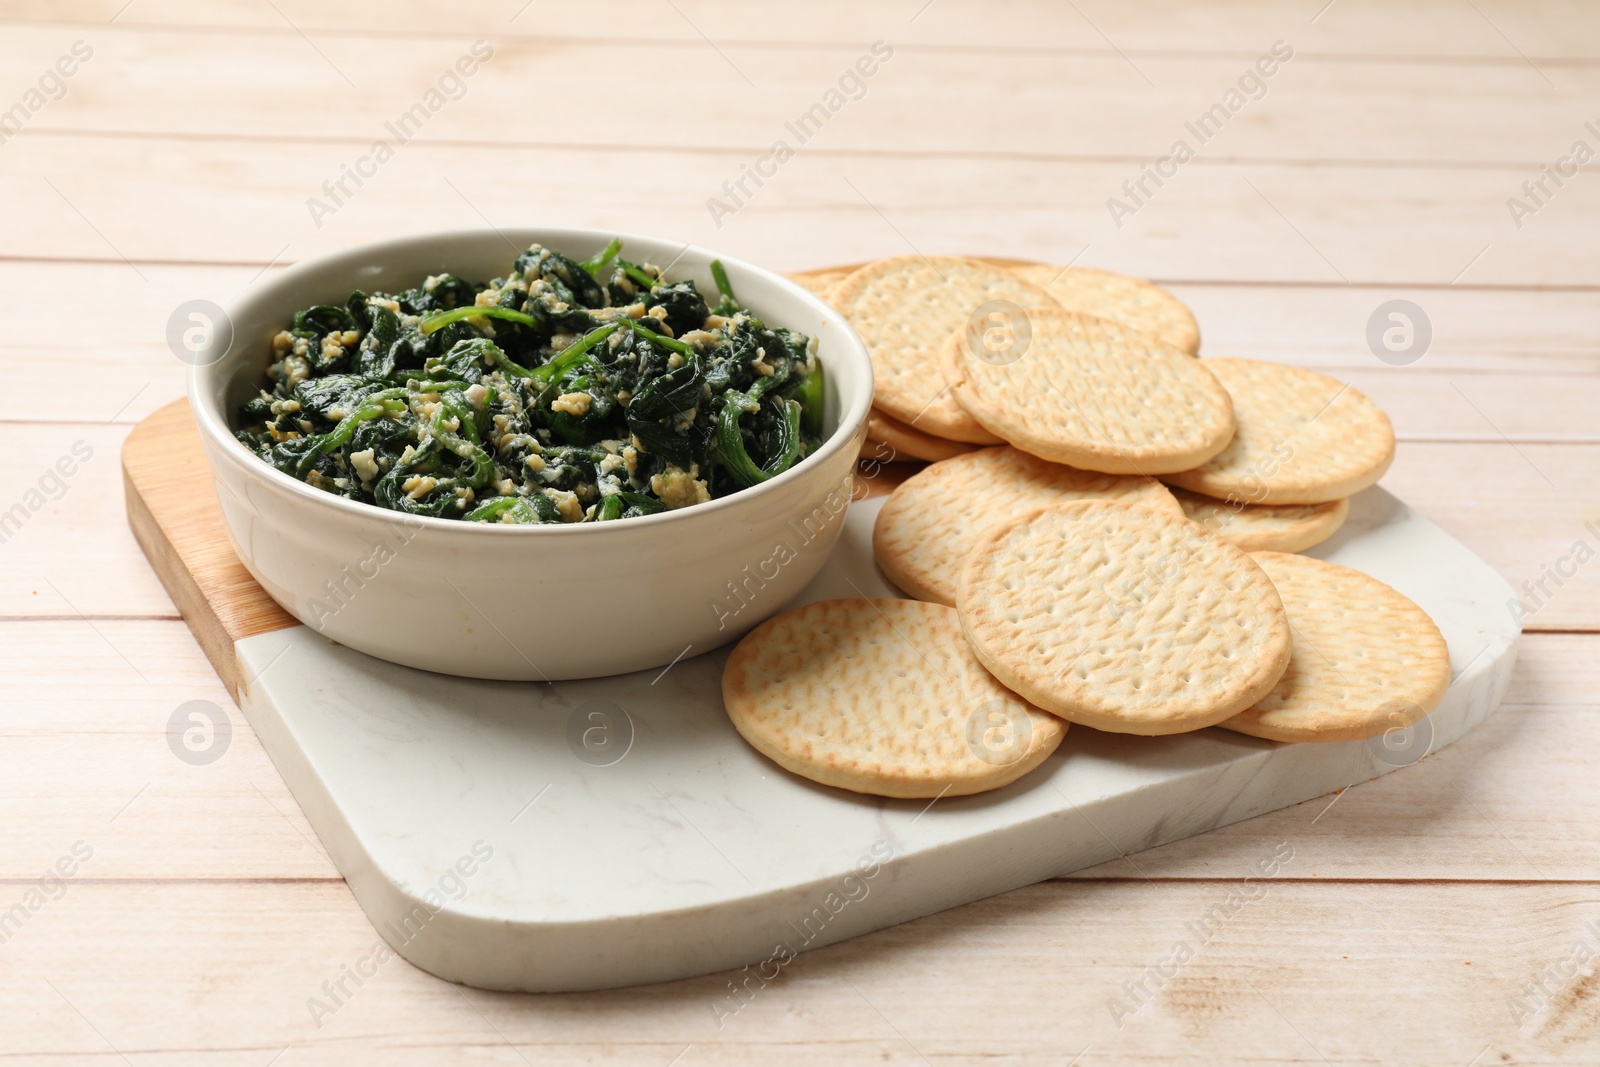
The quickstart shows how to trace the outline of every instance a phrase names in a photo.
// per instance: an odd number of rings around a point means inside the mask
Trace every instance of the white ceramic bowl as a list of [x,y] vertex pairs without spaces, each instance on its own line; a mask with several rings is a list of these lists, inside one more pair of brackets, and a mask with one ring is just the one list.
[[[849,325],[809,291],[760,267],[676,242],[599,230],[523,229],[438,233],[397,239],[302,263],[258,284],[228,309],[233,335],[226,354],[206,353],[191,373],[189,393],[234,548],[255,579],[296,618],[342,644],[385,660],[443,673],[495,679],[556,680],[605,676],[665,665],[682,655],[699,655],[742,635],[794,597],[821,568],[841,531],[874,386],[866,349]],[[239,406],[264,385],[272,338],[298,310],[319,303],[342,305],[352,289],[399,291],[445,270],[479,282],[506,275],[518,251],[536,242],[582,260],[614,236],[622,236],[628,259],[670,266],[670,279],[693,278],[704,293],[716,293],[708,264],[721,257],[739,300],[769,322],[815,335],[827,377],[824,442],[817,451],[767,483],[688,509],[600,524],[508,526],[414,517],[337,497],[272,469],[233,437]]]

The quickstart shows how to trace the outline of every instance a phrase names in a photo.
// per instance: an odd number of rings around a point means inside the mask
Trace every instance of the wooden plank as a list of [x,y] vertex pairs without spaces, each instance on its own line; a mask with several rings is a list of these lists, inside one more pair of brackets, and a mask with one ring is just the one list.
[[[1569,290],[1487,289],[1468,284],[1471,272],[1461,285],[1429,287],[1325,285],[1197,284],[1164,272],[1159,278],[1194,311],[1202,331],[1202,353],[1288,361],[1319,368],[1392,372],[1397,376],[1433,373],[1510,371],[1520,375],[1589,376],[1600,372],[1600,350],[1595,346],[1596,300],[1594,292]],[[1375,355],[1367,339],[1367,327],[1381,305],[1395,299],[1416,303],[1426,317],[1432,343],[1414,362],[1400,367],[1383,364]]]
[[169,266],[141,267],[146,283],[123,264],[45,263],[0,260],[0,286],[19,307],[52,308],[69,292],[94,293],[92,300],[74,310],[69,329],[59,314],[23,314],[0,341],[0,370],[14,386],[14,395],[0,401],[0,421],[111,422],[132,424],[184,392],[188,365],[175,356],[166,341],[169,320],[180,305],[199,298],[226,303],[261,273],[261,267],[231,268]]
[[[1600,354],[1594,347],[1595,297],[1589,292],[1444,289],[1375,289],[1334,286],[1210,285],[1179,283],[1172,289],[1197,312],[1207,353],[1294,362],[1349,380],[1388,409],[1402,438],[1499,440],[1501,432],[1515,440],[1594,440],[1600,428],[1589,415],[1600,407]],[[136,421],[183,393],[187,365],[174,357],[165,340],[169,319],[180,305],[198,297],[225,304],[264,274],[261,267],[140,266],[149,284],[140,284],[124,264],[0,261],[0,287],[20,307],[43,307],[69,286],[98,294],[92,306],[83,308],[73,330],[62,330],[53,316],[22,315],[0,339],[0,371],[11,386],[0,398],[0,421]],[[1430,318],[1432,345],[1416,363],[1402,367],[1382,365],[1366,344],[1365,326],[1380,303],[1393,299],[1412,299]],[[61,387],[65,373],[73,388]]]
[[1600,629],[1600,617],[1592,606],[1600,603],[1600,567],[1591,562],[1600,552],[1600,468],[1588,445],[1494,444],[1438,444],[1411,442],[1399,450],[1395,463],[1381,483],[1466,544],[1505,576],[1526,605],[1524,627],[1529,630]]
[[[1493,167],[1507,193],[1588,134],[1569,100],[1600,90],[1600,68],[1570,67],[1542,76],[1522,63],[1473,67],[1471,78],[1449,63],[1350,60],[1336,63],[1288,61],[1267,80],[1214,137],[1185,128],[1218,102],[1291,29],[1261,25],[1245,53],[1126,56],[1104,46],[1066,62],[1052,52],[1015,51],[998,64],[993,53],[919,49],[904,43],[827,123],[814,147],[833,152],[1121,159],[1128,178],[1185,139],[1203,168],[1218,160],[1415,162],[1424,168]],[[597,24],[595,39],[527,38],[486,30],[494,56],[426,121],[424,137],[467,143],[630,146],[666,154],[731,148],[753,159],[780,137],[796,148],[806,139],[784,127],[818,102],[878,39],[892,50],[900,24],[862,25],[859,38],[806,48],[731,41],[713,51],[696,34],[676,41],[610,37]],[[95,51],[65,97],[29,120],[23,137],[63,130],[240,138],[251,140],[335,138],[364,151],[479,39],[456,28],[425,37],[350,34],[315,45],[280,21],[275,33],[198,28],[83,30]],[[546,108],[535,123],[507,122],[501,102],[516,93],[532,63],[554,84],[585,84],[585,108]],[[19,27],[0,76],[27,85],[70,42],[57,27]],[[694,108],[638,108],[632,82],[591,76],[595,68],[670,65],[676,92],[698,102]],[[237,90],[195,96],[193,78]],[[1382,106],[1398,92],[1417,102],[1407,109]],[[1009,106],[993,107],[994,94],[1004,94]]]
[[[1047,883],[799,956],[767,982],[749,978],[745,1002],[723,1000],[746,974],[723,974],[631,990],[562,996],[485,994],[433,979],[398,959],[371,966],[374,934],[341,885],[102,885],[85,879],[37,914],[9,944],[1,984],[10,1012],[8,1051],[29,1063],[143,1061],[184,1064],[345,1063],[432,1064],[466,1056],[484,1063],[828,1064],[1173,1063],[1202,1059],[1233,1064],[1338,1063],[1592,1063],[1600,1050],[1590,972],[1547,978],[1547,1006],[1522,1019],[1510,1002],[1583,939],[1593,951],[1594,885],[1322,885],[1300,881],[1296,855],[1279,878],[1252,883]],[[1189,948],[1182,965],[1166,966],[1180,942]],[[343,974],[358,964],[368,975],[358,983]],[[336,1009],[318,1016],[311,998]]]
[[[1191,280],[1444,285],[1458,278],[1475,284],[1566,286],[1600,284],[1588,237],[1600,213],[1600,184],[1573,183],[1518,233],[1506,214],[1507,176],[1496,172],[1371,168],[1219,165],[1186,169],[1119,229],[1104,204],[1128,177],[1127,164],[1013,161],[999,182],[993,164],[980,158],[949,159],[936,166],[908,166],[898,160],[799,153],[734,216],[713,218],[705,205],[748,159],[690,152],[669,158],[624,149],[473,148],[415,142],[405,147],[332,216],[313,217],[307,203],[353,157],[345,144],[285,143],[273,146],[271,166],[262,166],[262,146],[245,143],[62,137],[17,137],[8,144],[0,195],[17,206],[6,248],[12,257],[131,261],[124,284],[148,286],[137,264],[147,262],[268,263],[423,229],[547,223],[669,234],[788,271],[921,250],[1064,261],[1077,257],[1139,276]],[[119,175],[114,187],[97,176],[108,168]],[[538,174],[536,199],[530,200],[528,175]]]
[[[1066,64],[1052,53],[1017,53],[998,65],[993,55],[901,48],[821,142],[826,149],[964,154],[1005,152],[1062,157],[1115,157],[1154,163],[1180,137],[1209,157],[1267,160],[1417,160],[1424,165],[1511,165],[1534,172],[1584,134],[1582,116],[1526,66],[1457,67],[1384,61],[1289,62],[1216,141],[1206,143],[1183,127],[1214,104],[1275,41],[1266,28],[1246,56],[1146,56],[1135,69],[1106,47]],[[875,37],[802,50],[759,43],[728,43],[715,54],[697,37],[677,42],[519,38],[490,33],[495,55],[426,129],[426,136],[495,144],[605,142],[682,153],[683,147],[762,150],[785,134],[782,121],[804,113],[865,51]],[[364,146],[468,50],[475,38],[458,29],[428,38],[346,36],[318,51],[292,31],[266,34],[125,28],[111,34],[92,32],[96,53],[65,98],[30,122],[28,131],[83,130],[269,138],[343,138]],[[556,83],[576,83],[601,64],[671,64],[679,90],[703,104],[689,110],[630,108],[631,83],[603,78],[587,82],[594,109],[551,109],[533,126],[505,122],[500,105],[533,61]],[[49,46],[59,46],[60,30],[21,27],[12,65],[0,64],[2,74],[24,84]],[[1567,93],[1592,94],[1600,83],[1600,70],[1581,67],[1559,72]],[[1048,104],[1063,104],[1053,122],[1060,141],[1038,142],[1037,113]],[[188,90],[196,74],[240,91],[202,100]],[[1410,109],[1377,110],[1399,84],[1419,102]],[[974,84],[1007,94],[1012,106],[996,110]],[[913,121],[919,109],[932,109],[948,119],[937,127]],[[134,75],[118,79],[118,98],[107,95],[110,69]],[[1518,115],[1514,126],[1484,121],[1493,114]],[[278,72],[270,84],[249,76],[254,69]],[[111,125],[106,118],[125,114],[134,122]]]
[[[175,617],[176,609],[147,564],[129,528],[125,514],[116,457],[128,428],[100,424],[11,425],[0,429],[0,528],[0,616],[74,619],[117,615]],[[209,477],[194,487],[196,492],[210,493]]]
[[960,50],[1106,52],[1118,49],[1136,59],[1149,52],[1250,51],[1263,34],[1293,35],[1298,46],[1323,57],[1469,58],[1480,64],[1517,65],[1536,77],[1528,62],[1556,71],[1597,56],[1594,9],[1578,0],[1528,6],[1489,4],[1481,13],[1447,0],[1376,5],[1345,4],[1336,12],[1321,12],[1319,4],[1287,9],[1269,0],[1221,0],[1198,7],[1175,0],[1129,7],[1101,0],[1078,3],[1069,8],[1039,0],[1010,0],[982,5],[903,3],[867,6],[845,0],[817,0],[799,9],[743,4],[735,0],[686,0],[674,10],[647,0],[542,0],[533,8],[523,0],[503,0],[464,8],[444,0],[361,0],[329,6],[312,0],[281,0],[277,12],[246,0],[143,0],[125,9],[125,0],[41,0],[6,5],[9,20],[72,24],[138,27],[234,27],[259,33],[289,34],[297,29],[313,36],[435,36],[443,32],[627,38],[705,44],[701,34],[723,46],[752,41],[798,47],[896,31],[916,44]]
[[[1588,440],[1596,431],[1587,413],[1596,409],[1600,356],[1595,347],[1595,296],[1585,291],[1363,288],[1342,286],[1209,285],[1180,282],[1170,288],[1193,308],[1201,325],[1206,353],[1295,362],[1349,379],[1390,408],[1401,436],[1499,439],[1448,387],[1452,379],[1465,390],[1485,374],[1472,400],[1511,438]],[[174,357],[165,340],[169,320],[181,303],[200,298],[225,304],[275,268],[141,264],[144,284],[122,263],[0,262],[0,287],[21,307],[45,307],[69,286],[97,293],[93,305],[82,308],[73,330],[62,330],[53,316],[22,315],[0,339],[0,370],[12,386],[0,398],[0,421],[136,421],[183,393],[187,365]],[[1401,368],[1381,364],[1366,344],[1365,326],[1381,302],[1407,298],[1422,307],[1434,333],[1431,347],[1416,363]],[[783,250],[776,246],[756,252],[761,261]],[[62,388],[63,374],[70,375],[72,389]]]
[[1600,440],[1600,376],[1593,372],[1577,374],[1415,372],[1392,368],[1365,369],[1309,364],[1363,391],[1386,411],[1408,441],[1484,441],[1593,443]]
[[[0,883],[37,878],[74,839],[87,840],[97,853],[86,875],[114,879],[341,879],[262,747],[182,621],[65,620],[0,622],[0,665],[29,683],[9,688],[0,717],[0,846],[7,859],[0,869]],[[196,764],[178,758],[167,733],[176,715],[180,732],[195,724],[181,709],[195,701],[207,702],[230,723],[231,737],[210,736],[218,754],[211,763]],[[0,901],[12,894],[0,884]]]

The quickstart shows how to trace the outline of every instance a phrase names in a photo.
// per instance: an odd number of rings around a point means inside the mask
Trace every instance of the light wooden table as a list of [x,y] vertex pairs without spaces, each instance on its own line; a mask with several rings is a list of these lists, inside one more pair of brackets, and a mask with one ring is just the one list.
[[[315,2],[311,0],[8,0],[0,6],[0,111],[19,103],[0,138],[0,370],[0,538],[0,918],[21,904],[0,945],[0,1064],[889,1063],[1086,1065],[1159,1061],[1429,1064],[1595,1063],[1600,1052],[1600,858],[1593,747],[1600,738],[1600,363],[1596,342],[1600,179],[1583,168],[1530,199],[1521,187],[1583,143],[1600,150],[1600,13],[1593,5],[1471,0],[1232,0],[1220,4],[938,0],[761,5],[725,0]],[[184,369],[165,341],[169,314],[188,299],[224,300],[266,272],[317,253],[422,227],[576,223],[676,235],[787,270],[934,250],[1073,260],[1161,279],[1197,310],[1209,351],[1294,361],[1345,377],[1390,410],[1403,443],[1386,484],[1521,584],[1543,582],[1506,705],[1468,740],[1380,782],[801,957],[719,1029],[712,1009],[733,975],[603,994],[529,998],[463,990],[391,961],[318,1026],[307,1007],[376,937],[137,549],[124,520],[117,451],[133,422],[182,393]],[[1369,316],[1388,300],[1412,300],[1431,320],[1432,346],[1407,366],[1380,362],[1366,342]],[[168,750],[168,717],[192,699],[225,707],[235,730],[222,759],[195,767]],[[1188,128],[1281,40],[1294,52],[1241,105],[1203,144]],[[1283,842],[1294,857],[1248,904],[1228,903],[1242,877]],[[1195,155],[1135,203],[1123,190],[1182,138]],[[826,95],[878,40],[893,50],[852,99]],[[428,106],[428,93],[480,39],[493,56]],[[383,163],[361,162],[404,114],[421,127]],[[723,188],[749,167],[770,174],[731,205]],[[359,166],[367,174],[335,202],[323,186]],[[786,124],[824,107],[803,146]],[[38,881],[77,848],[70,879]],[[779,165],[762,159],[780,137],[796,150]],[[1179,969],[1161,966],[1180,940],[1193,954]],[[1138,210],[1113,220],[1110,196]]]

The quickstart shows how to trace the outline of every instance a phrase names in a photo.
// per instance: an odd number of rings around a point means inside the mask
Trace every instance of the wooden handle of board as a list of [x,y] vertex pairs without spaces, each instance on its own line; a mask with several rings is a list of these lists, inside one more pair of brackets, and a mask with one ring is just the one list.
[[122,463],[130,527],[156,573],[228,689],[238,699],[240,676],[233,644],[246,637],[291,627],[299,623],[263,590],[234,553],[212,485],[212,473],[201,446],[195,422],[186,399],[167,404],[137,425],[123,444]]

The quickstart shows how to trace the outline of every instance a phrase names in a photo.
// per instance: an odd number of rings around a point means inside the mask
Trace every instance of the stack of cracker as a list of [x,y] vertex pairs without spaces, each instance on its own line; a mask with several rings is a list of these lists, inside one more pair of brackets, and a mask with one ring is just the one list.
[[908,256],[879,261],[841,277],[832,271],[816,276],[812,283],[851,322],[869,345],[878,379],[864,456],[933,461],[1005,440],[968,415],[950,396],[944,380],[928,377],[925,358],[957,332],[974,333],[987,343],[1005,346],[1024,309],[1049,308],[1083,312],[1125,324],[1192,356],[1199,351],[1199,330],[1191,311],[1171,294],[1147,281],[1095,269],[1023,263],[999,264],[965,258]]
[[1039,764],[1059,745],[1069,723],[1120,733],[1160,736],[1215,726],[1282,742],[1368,739],[1421,718],[1439,704],[1449,684],[1448,651],[1436,626],[1416,604],[1365,573],[1296,554],[1333,536],[1348,514],[1348,497],[1378,481],[1394,457],[1394,435],[1386,415],[1350,386],[1300,368],[1246,359],[1198,358],[1199,332],[1188,309],[1157,285],[1104,272],[918,255],[873,263],[837,281],[827,297],[867,341],[878,383],[869,435],[897,453],[935,461],[903,483],[881,509],[874,532],[875,556],[887,577],[915,600],[833,601],[782,614],[752,631],[732,653],[724,678],[725,704],[738,731],[782,767],[831,786],[894,797],[958,795],[1004,786]]

